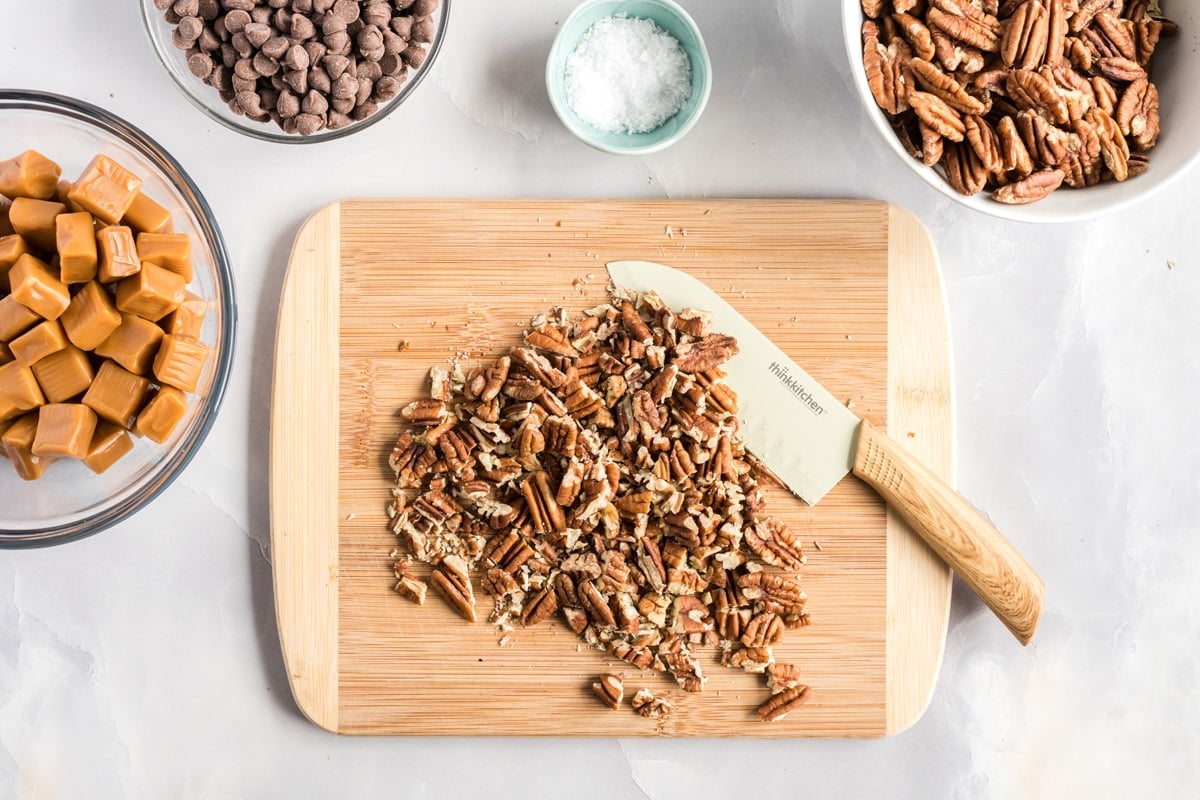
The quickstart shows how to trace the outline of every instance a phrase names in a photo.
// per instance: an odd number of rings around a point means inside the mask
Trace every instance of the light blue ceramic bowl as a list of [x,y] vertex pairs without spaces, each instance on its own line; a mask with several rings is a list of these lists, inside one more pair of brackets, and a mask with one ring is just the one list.
[[[549,54],[546,71],[547,88],[552,106],[566,127],[583,142],[605,152],[624,155],[644,155],[663,150],[684,136],[697,122],[707,102],[711,87],[711,63],[700,31],[688,13],[672,0],[588,0],[575,9],[562,25]],[[646,133],[626,134],[602,132],[580,119],[567,103],[565,85],[565,64],[568,57],[576,48],[581,37],[596,21],[619,14],[651,20],[679,41],[691,61],[692,89],[689,99],[680,111],[657,128]]]

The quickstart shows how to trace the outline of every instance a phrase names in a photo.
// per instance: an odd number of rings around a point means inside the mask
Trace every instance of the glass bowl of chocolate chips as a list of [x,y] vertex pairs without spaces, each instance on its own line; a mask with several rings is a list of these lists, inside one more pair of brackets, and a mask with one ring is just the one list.
[[141,0],[145,28],[165,68],[188,98],[210,117],[235,130],[263,140],[287,143],[310,143],[339,138],[376,123],[400,105],[414,91],[433,64],[446,31],[450,0]]

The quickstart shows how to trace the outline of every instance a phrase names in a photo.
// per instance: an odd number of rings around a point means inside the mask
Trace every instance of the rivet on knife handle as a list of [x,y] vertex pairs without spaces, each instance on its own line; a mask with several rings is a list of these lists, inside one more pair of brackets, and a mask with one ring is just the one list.
[[884,433],[864,420],[860,426],[852,471],[876,490],[888,503],[972,589],[1000,619],[1023,645],[1031,641],[1041,616],[1044,588],[1042,579],[1017,551],[979,511],[940,478]]

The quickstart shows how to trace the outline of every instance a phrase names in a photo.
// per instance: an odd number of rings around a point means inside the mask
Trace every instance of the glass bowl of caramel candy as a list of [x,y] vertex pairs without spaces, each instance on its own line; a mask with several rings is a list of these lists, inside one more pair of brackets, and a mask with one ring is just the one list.
[[163,492],[191,461],[212,426],[229,377],[237,318],[227,248],[205,200],[178,162],[138,128],[101,109],[68,97],[25,91],[0,92],[0,548],[50,545],[81,538],[123,521]]

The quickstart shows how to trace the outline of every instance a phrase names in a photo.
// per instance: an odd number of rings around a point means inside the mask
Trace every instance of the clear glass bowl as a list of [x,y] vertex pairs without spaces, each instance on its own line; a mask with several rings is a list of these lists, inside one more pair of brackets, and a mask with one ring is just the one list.
[[450,14],[450,0],[441,0],[436,13],[437,26],[433,41],[428,44],[426,58],[419,70],[412,70],[396,95],[381,106],[374,114],[339,129],[324,129],[308,135],[286,133],[273,122],[256,122],[231,110],[215,89],[194,76],[188,68],[186,51],[178,49],[172,42],[173,25],[166,22],[163,12],[156,8],[153,0],[140,0],[143,20],[147,34],[161,62],[174,81],[189,101],[212,119],[238,132],[266,141],[293,144],[306,144],[334,140],[364,129],[382,120],[398,107],[413,93],[432,67],[444,41]]
[[9,461],[0,456],[0,548],[52,545],[85,537],[124,520],[156,497],[184,470],[213,424],[230,373],[236,323],[236,312],[229,261],[224,242],[207,203],[178,162],[142,131],[102,109],[71,98],[36,92],[0,90],[0,158],[8,158],[32,147],[62,165],[64,178],[73,179],[96,153],[105,153],[143,178],[143,192],[172,212],[175,231],[191,235],[195,276],[188,289],[209,303],[200,340],[210,348],[210,356],[196,392],[190,395],[187,416],[163,446],[135,437],[135,448],[102,475],[94,475],[82,463],[63,459],[50,466],[40,481],[21,481]]

